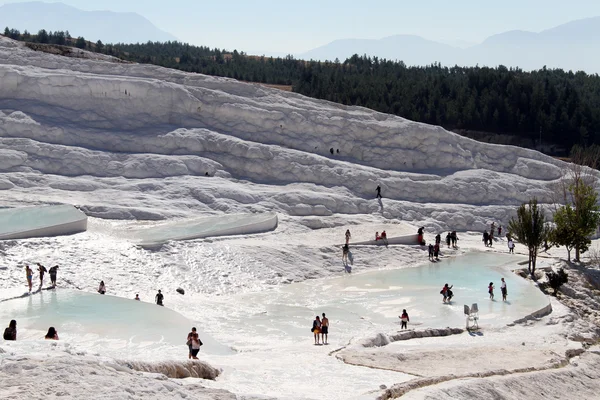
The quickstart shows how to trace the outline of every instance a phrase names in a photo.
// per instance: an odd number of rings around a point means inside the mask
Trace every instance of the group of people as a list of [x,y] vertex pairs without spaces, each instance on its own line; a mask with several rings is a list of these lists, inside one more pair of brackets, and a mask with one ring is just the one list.
[[450,303],[453,296],[453,293],[451,289],[453,288],[453,285],[449,286],[449,285],[447,282],[439,293],[443,295],[443,303]]
[[[164,296],[161,291],[162,290],[158,290],[158,292],[155,296],[155,303],[160,306],[164,306],[163,302],[164,298]],[[106,286],[103,280],[102,280],[99,285],[97,292],[103,296],[106,292]],[[134,300],[141,301],[139,294],[136,294]]]
[[376,232],[375,236],[375,240],[377,241],[380,240],[384,240],[382,241],[387,242],[387,234],[385,230],[380,234],[378,233],[380,232]]
[[315,345],[321,345],[319,344],[328,345],[328,335],[329,321],[325,313],[322,313],[322,319],[317,315],[313,323],[311,330],[314,336]]
[[[504,278],[501,278],[501,286],[502,300],[506,302],[507,292],[507,286]],[[490,283],[488,287],[488,292],[491,300],[494,300],[494,287],[495,289],[493,282],[490,282]]]
[[[60,266],[56,265],[48,269],[40,263],[37,263],[39,274],[40,286],[39,284],[40,289],[43,285],[44,275],[48,272],[50,276],[52,288],[56,287],[56,282],[57,272]],[[25,265],[26,275],[29,291],[31,293],[33,285],[33,271],[29,265]]]
[[186,344],[187,344],[189,350],[188,359],[198,359],[197,355],[199,352],[200,348],[203,344],[199,337],[199,336],[195,327],[192,327],[192,331],[188,333],[187,340]]
[[[17,320],[11,320],[8,327],[5,330],[3,336],[4,340],[11,341],[17,341]],[[58,333],[54,327],[50,327],[47,333],[44,338],[48,340],[59,340]]]
[[451,245],[454,248],[456,248],[458,239],[456,231],[451,231],[453,232],[448,232],[448,234],[446,236],[446,242],[448,249]]
[[[493,243],[493,241],[496,230],[495,222],[492,222],[490,227],[490,231],[485,230],[483,234],[483,240],[486,247],[492,247]],[[500,224],[497,228],[497,233],[499,238],[500,237],[502,232],[502,227]]]

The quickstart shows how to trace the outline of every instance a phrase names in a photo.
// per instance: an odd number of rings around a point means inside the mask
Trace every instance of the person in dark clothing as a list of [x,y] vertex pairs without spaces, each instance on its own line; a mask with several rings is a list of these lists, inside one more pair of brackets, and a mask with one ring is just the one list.
[[488,246],[489,236],[488,232],[486,231],[488,230],[484,231],[483,236],[483,240],[486,247]]
[[163,306],[163,301],[164,297],[160,290],[158,290],[158,292],[155,297],[156,304],[160,306]]
[[401,329],[407,329],[407,322],[409,322],[409,317],[406,310],[407,309],[403,309],[402,315],[400,316],[401,320]]
[[448,248],[450,247],[451,243],[451,238],[452,240],[451,234],[449,231],[446,237],[446,243]]
[[434,248],[433,244],[429,244],[428,248],[429,254],[429,260],[431,261],[435,260],[433,259],[434,255]]
[[55,287],[56,285],[57,269],[58,271],[59,267],[57,264],[49,269],[49,271],[52,287]]
[[441,243],[441,235],[439,234],[438,233],[435,237],[435,243],[437,244]]
[[439,243],[436,243],[434,247],[434,256],[436,261],[439,261],[439,250],[440,248]]
[[332,148],[330,148],[330,152],[333,156],[334,152],[334,149]]
[[458,239],[456,231],[452,231],[451,236],[451,242],[453,247],[456,247],[457,245],[457,241]]
[[380,198],[382,198],[381,193],[381,187],[378,185],[376,189],[377,193],[376,198],[382,199]]
[[4,340],[13,341],[15,341],[17,336],[17,332],[16,325],[17,325],[16,320],[11,320],[8,327],[5,330],[3,336]]

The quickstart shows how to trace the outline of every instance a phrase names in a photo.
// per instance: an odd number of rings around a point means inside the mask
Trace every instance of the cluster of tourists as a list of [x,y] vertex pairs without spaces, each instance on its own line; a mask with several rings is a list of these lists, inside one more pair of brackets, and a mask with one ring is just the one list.
[[[35,264],[39,267],[35,269],[37,269],[39,273],[39,282],[40,280],[39,288],[41,289],[43,285],[44,277],[46,273],[49,273],[51,282],[51,286],[52,288],[56,287],[56,283],[57,273],[59,268],[58,264],[48,269],[40,263]],[[26,275],[29,291],[31,293],[33,285],[33,276],[34,272],[29,265],[25,265]]]
[[[164,300],[164,296],[161,291],[162,290],[158,290],[157,294],[155,296],[155,303],[160,306],[164,306],[163,301]],[[103,280],[102,280],[99,285],[97,292],[103,296],[106,292],[106,286]],[[141,301],[139,294],[136,294],[134,300],[139,301]]]

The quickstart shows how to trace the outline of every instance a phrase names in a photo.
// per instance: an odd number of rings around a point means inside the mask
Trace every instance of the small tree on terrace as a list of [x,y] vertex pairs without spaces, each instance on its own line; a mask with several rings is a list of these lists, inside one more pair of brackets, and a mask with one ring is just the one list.
[[570,250],[575,248],[575,260],[580,261],[580,254],[587,251],[591,242],[589,238],[596,230],[600,223],[600,208],[597,203],[598,199],[596,189],[598,185],[598,178],[596,169],[600,164],[600,147],[594,145],[586,148],[579,146],[574,146],[570,153],[571,163],[566,171],[565,178],[560,181],[558,189],[554,192],[559,196],[554,202],[563,205],[556,209],[554,217],[556,228],[552,240],[554,244],[563,245],[567,248],[569,262],[570,260]]
[[538,207],[537,199],[533,198],[528,204],[522,204],[517,211],[517,217],[510,219],[508,229],[510,234],[520,243],[528,247],[529,261],[528,267],[529,273],[533,276],[535,272],[536,260],[539,249],[549,237],[550,230],[546,225],[546,221],[543,213],[540,207]]

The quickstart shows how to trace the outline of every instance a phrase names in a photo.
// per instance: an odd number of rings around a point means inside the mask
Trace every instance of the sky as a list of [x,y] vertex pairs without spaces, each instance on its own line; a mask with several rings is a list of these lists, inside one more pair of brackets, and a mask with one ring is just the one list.
[[[338,39],[353,38],[376,39],[397,34],[412,34],[447,43],[463,42],[478,43],[491,35],[514,29],[527,30],[538,32],[577,19],[600,16],[600,0],[506,0],[500,1],[478,0],[430,0],[418,2],[411,0],[308,0],[291,2],[284,0],[232,0],[226,1],[180,0],[64,0],[62,2],[84,10],[106,10],[122,12],[136,12],[146,17],[158,27],[174,35],[182,41],[194,44],[233,50],[291,53],[299,54]],[[23,2],[28,0],[0,0],[0,4]]]

